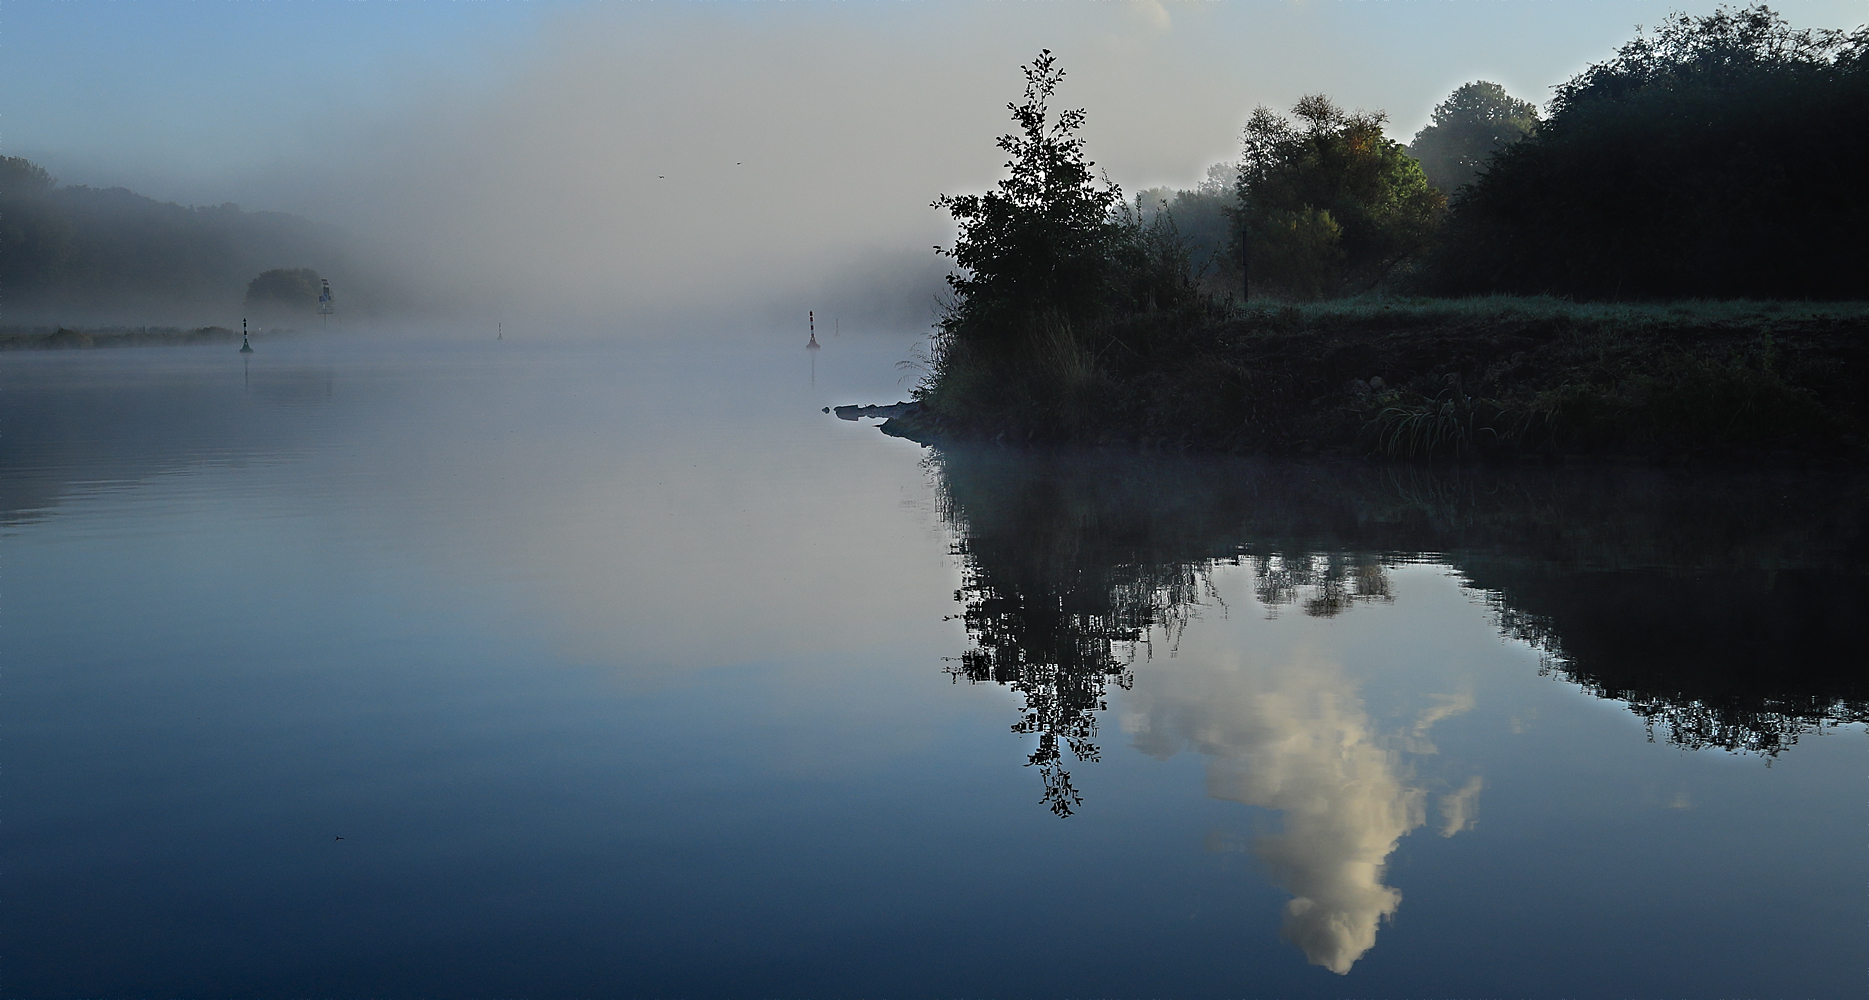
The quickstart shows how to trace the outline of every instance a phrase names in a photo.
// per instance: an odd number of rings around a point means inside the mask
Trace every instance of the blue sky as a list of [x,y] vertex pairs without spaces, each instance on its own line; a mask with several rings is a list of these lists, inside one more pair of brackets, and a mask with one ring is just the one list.
[[61,160],[79,181],[115,183],[118,169],[133,180],[152,172],[207,176],[317,143],[316,130],[346,117],[394,114],[409,107],[413,98],[440,88],[486,86],[536,38],[544,5],[506,0],[433,3],[390,0],[228,0],[153,2],[145,0],[8,1],[0,5],[0,141],[7,151]]

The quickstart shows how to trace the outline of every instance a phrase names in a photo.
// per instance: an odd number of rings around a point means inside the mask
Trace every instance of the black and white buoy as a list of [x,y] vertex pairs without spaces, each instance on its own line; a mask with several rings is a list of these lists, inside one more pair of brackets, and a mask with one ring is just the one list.
[[809,311],[808,318],[810,337],[806,347],[811,360],[811,384],[815,387],[815,364],[817,353],[822,347],[815,339],[815,311]]
[[328,325],[329,317],[334,313],[334,306],[331,288],[328,279],[321,279],[322,285],[318,300],[319,304],[318,313],[322,317],[324,329],[328,331]]
[[252,348],[248,339],[247,324],[247,319],[243,317],[242,323],[243,341],[242,346],[239,350],[239,353],[248,354],[254,353]]

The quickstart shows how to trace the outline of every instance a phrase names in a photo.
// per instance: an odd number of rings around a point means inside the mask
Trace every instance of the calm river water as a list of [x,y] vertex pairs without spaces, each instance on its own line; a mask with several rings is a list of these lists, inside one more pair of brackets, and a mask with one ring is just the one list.
[[27,997],[692,997],[753,998],[1860,997],[1869,911],[1865,794],[1869,550],[1863,481],[1842,475],[1394,468],[977,448],[937,452],[819,412],[827,404],[897,400],[910,337],[831,338],[814,359],[790,333],[679,347],[333,339],[264,344],[248,361],[223,348],[11,354],[0,359],[0,995]]

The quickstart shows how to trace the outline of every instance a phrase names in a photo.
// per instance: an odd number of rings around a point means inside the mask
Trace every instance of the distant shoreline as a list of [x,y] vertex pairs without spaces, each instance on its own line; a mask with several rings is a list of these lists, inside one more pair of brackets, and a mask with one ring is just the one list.
[[[60,350],[155,346],[177,346],[239,343],[242,335],[237,330],[216,326],[190,328],[170,327],[127,327],[123,326],[80,329],[57,326],[0,327],[0,351],[37,350]],[[267,337],[296,332],[292,330],[271,329],[266,332]]]

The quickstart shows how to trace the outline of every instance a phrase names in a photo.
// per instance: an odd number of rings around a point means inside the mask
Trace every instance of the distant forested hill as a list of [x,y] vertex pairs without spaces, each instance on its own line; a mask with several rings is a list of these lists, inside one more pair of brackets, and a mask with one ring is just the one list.
[[283,212],[245,212],[232,203],[209,207],[160,202],[120,187],[61,186],[41,167],[21,158],[0,158],[0,325],[41,323],[237,324],[248,282],[265,269],[310,267],[332,281],[342,315],[360,315],[382,308],[391,294],[375,270],[360,260],[353,242],[343,231]]

